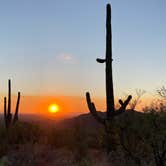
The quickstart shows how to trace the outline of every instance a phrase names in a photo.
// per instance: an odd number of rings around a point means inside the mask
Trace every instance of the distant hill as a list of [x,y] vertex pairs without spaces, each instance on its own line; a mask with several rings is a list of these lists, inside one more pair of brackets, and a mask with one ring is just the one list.
[[[25,122],[37,124],[44,127],[50,127],[48,126],[59,128],[59,129],[70,128],[77,126],[81,126],[84,128],[93,129],[97,129],[103,126],[95,120],[91,113],[85,113],[87,114],[82,114],[78,116],[70,118],[65,118],[67,119],[62,118],[58,119],[55,117],[47,117],[42,115],[34,114],[21,114],[19,117],[20,120]],[[137,120],[145,114],[136,111],[128,110],[127,111],[119,116],[115,117],[120,121],[124,121],[124,117],[130,117]],[[4,119],[3,114],[0,114],[0,123],[4,123]],[[106,112],[98,112],[99,116],[103,117],[104,118],[106,114],[104,113]]]
[[[83,127],[84,128],[93,129],[97,129],[101,127],[102,127],[102,125],[96,121],[92,115],[90,114],[92,113],[88,113],[86,114],[82,114],[76,117],[75,117],[68,119],[63,120],[58,123],[57,122],[57,127],[60,128],[69,128],[74,127],[78,125]],[[120,122],[121,122],[125,123],[123,121],[127,118],[133,119],[133,121],[141,120],[144,116],[144,113],[136,111],[130,110],[128,110],[124,113],[123,113],[115,118],[116,119]],[[106,116],[105,112],[98,112],[98,114],[99,116],[104,118]]]

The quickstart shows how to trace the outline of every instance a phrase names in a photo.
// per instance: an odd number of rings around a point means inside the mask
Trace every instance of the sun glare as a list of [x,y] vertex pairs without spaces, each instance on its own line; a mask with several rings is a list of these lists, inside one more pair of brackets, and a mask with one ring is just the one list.
[[59,106],[56,104],[53,104],[49,105],[48,109],[50,113],[55,113],[59,111]]

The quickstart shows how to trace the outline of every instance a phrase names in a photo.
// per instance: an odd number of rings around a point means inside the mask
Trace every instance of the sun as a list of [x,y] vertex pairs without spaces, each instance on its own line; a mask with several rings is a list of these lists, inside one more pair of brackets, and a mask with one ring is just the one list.
[[59,111],[59,106],[56,104],[50,104],[48,107],[48,111],[51,113],[55,113]]

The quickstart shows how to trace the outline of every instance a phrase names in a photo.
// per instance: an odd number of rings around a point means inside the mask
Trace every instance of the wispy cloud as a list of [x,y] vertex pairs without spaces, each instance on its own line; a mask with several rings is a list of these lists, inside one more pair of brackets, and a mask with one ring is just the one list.
[[56,58],[57,60],[63,63],[73,64],[77,63],[77,60],[75,56],[69,53],[61,53],[57,55]]

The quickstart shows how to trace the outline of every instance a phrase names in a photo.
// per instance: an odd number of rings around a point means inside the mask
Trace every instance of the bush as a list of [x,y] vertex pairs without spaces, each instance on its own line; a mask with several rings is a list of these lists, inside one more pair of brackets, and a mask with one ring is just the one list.
[[41,130],[40,129],[37,125],[21,122],[17,122],[14,126],[11,126],[7,131],[5,127],[1,127],[0,132],[0,143],[3,144],[21,144],[30,143],[34,143],[38,142],[41,134]]
[[86,132],[78,125],[79,126],[74,126],[73,128],[57,130],[58,129],[53,129],[51,133],[49,134],[48,139],[48,144],[50,144],[54,147],[59,148],[66,148],[72,151],[74,155],[76,160],[80,160],[81,158],[86,157],[88,149],[87,138]]

